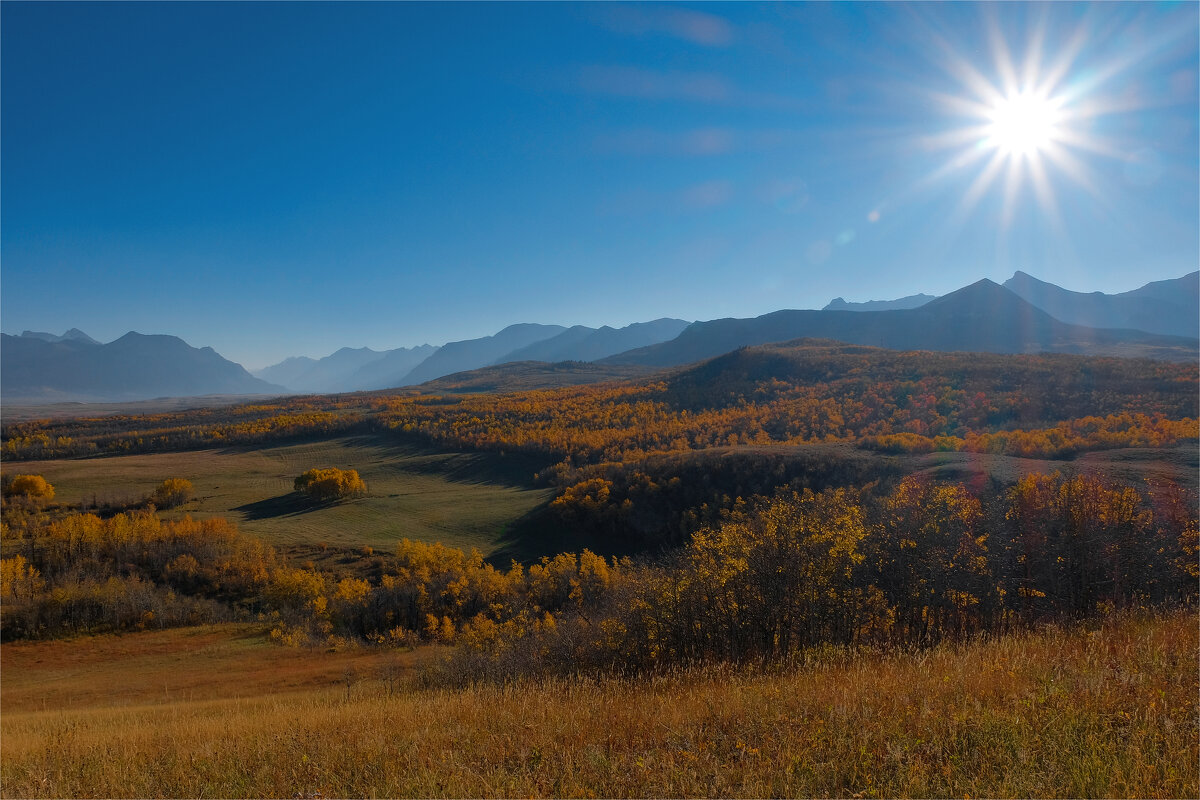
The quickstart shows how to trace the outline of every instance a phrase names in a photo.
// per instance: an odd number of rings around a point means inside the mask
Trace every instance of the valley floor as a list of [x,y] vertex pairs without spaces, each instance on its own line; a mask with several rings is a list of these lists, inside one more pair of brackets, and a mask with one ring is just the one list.
[[437,656],[431,648],[403,654],[380,650],[316,651],[268,646],[258,626],[225,626],[3,645],[0,793],[5,797],[206,796],[582,796],[1097,796],[1192,797],[1200,795],[1199,617],[1192,609],[1163,615],[1120,615],[1101,624],[1056,628],[906,654],[844,656],[834,652],[786,670],[706,667],[645,679],[550,680],[460,689],[419,688],[419,661]]

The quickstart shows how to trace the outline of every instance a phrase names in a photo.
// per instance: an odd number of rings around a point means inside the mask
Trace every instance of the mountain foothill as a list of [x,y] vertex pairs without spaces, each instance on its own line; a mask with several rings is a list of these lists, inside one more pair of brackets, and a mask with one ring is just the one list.
[[[26,330],[19,336],[0,334],[0,391],[6,403],[121,402],[162,397],[339,393],[436,383],[430,386],[502,386],[504,373],[518,375],[523,386],[583,383],[700,361],[749,346],[808,338],[905,350],[964,351],[999,353],[1066,353],[1195,362],[1200,350],[1200,271],[1117,294],[1073,292],[1019,271],[1002,285],[985,279],[941,297],[919,294],[892,300],[849,302],[839,297],[820,310],[782,310],[751,318],[729,318],[694,322],[664,318],[618,328],[532,324],[513,324],[493,335],[442,344],[383,350],[344,347],[320,359],[297,355],[252,373],[207,347],[195,348],[176,336],[130,333],[105,344],[74,328],[60,335]],[[481,369],[480,378],[460,376]]]

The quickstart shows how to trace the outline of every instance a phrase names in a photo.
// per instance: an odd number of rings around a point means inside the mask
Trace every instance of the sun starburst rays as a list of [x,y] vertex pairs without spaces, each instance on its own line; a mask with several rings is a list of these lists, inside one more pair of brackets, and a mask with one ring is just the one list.
[[987,40],[993,63],[991,79],[979,66],[970,62],[944,37],[934,36],[946,72],[962,89],[961,93],[927,93],[933,102],[960,125],[922,139],[927,150],[945,150],[950,156],[921,183],[933,182],[974,170],[954,218],[962,222],[992,189],[999,187],[1002,205],[998,216],[1002,228],[1011,225],[1027,185],[1045,218],[1057,226],[1062,219],[1053,185],[1056,179],[1065,179],[1096,195],[1097,187],[1090,167],[1079,155],[1085,153],[1120,159],[1125,156],[1111,143],[1089,131],[1091,121],[1115,110],[1092,97],[1093,90],[1112,76],[1112,67],[1070,79],[1088,39],[1086,29],[1076,30],[1051,51],[1044,22],[1032,27],[1019,57],[997,25],[989,25]]

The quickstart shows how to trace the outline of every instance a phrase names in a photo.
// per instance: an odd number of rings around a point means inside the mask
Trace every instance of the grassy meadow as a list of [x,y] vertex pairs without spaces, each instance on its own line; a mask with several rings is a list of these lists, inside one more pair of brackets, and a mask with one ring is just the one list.
[[0,776],[4,797],[209,796],[563,796],[801,796],[1184,797],[1200,795],[1198,621],[1193,610],[1161,616],[1119,615],[1096,627],[1055,628],[909,653],[845,657],[833,652],[802,665],[764,671],[726,666],[689,670],[647,679],[534,680],[507,686],[424,688],[416,680],[386,680],[385,674],[418,676],[417,662],[435,651],[383,656],[369,650],[338,652],[271,649],[250,628],[233,626],[5,645]]
[[[475,547],[486,555],[509,553],[520,556],[569,549],[574,543],[544,542],[522,529],[520,519],[551,498],[552,490],[532,487],[533,474],[539,465],[524,458],[488,453],[442,451],[363,436],[243,449],[212,450],[42,461],[9,465],[5,471],[41,473],[55,488],[58,503],[138,501],[148,495],[166,477],[182,477],[194,483],[195,499],[163,515],[169,518],[223,516],[235,521],[241,530],[280,547],[323,544],[333,547],[391,550],[402,537],[467,549]],[[331,466],[356,469],[369,487],[367,497],[333,505],[312,506],[293,492],[293,479],[309,468]]]

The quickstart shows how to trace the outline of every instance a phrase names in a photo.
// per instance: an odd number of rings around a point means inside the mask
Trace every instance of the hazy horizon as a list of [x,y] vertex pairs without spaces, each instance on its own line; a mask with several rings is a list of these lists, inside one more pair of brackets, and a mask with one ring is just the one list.
[[[0,10],[2,192],[3,331],[75,329],[107,343],[131,330],[175,335],[256,370],[297,354],[319,358],[345,346],[381,350],[481,337],[518,322],[616,327],[657,318],[751,317],[783,308],[821,308],[836,296],[854,302],[949,292],[985,277],[1001,283],[1018,270],[1075,291],[1116,293],[1195,271],[1200,260],[1199,7],[1194,4],[916,5],[889,4],[449,5],[407,4],[6,4]],[[1028,101],[1032,110],[1014,126],[1006,109]]]

